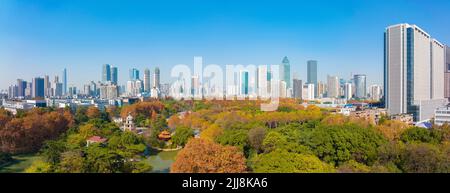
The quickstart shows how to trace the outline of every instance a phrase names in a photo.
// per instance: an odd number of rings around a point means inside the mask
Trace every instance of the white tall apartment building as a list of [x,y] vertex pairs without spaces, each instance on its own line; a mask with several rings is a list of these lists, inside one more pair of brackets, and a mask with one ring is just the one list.
[[328,86],[327,93],[327,97],[330,98],[338,98],[340,95],[339,88],[340,90],[339,77],[335,76],[327,76],[327,88]]
[[314,100],[315,98],[315,92],[314,87],[315,89],[315,84],[305,84],[303,85],[302,94],[303,100]]
[[353,91],[352,87],[353,87],[352,83],[345,83],[344,88],[344,95],[346,100],[348,100],[352,99],[353,94],[352,89]]
[[414,114],[414,121],[421,121],[429,119],[433,117],[435,109],[445,104],[444,93],[444,45],[440,43],[423,30],[414,25],[404,24],[400,24],[387,27],[385,32],[384,85],[386,107],[389,114]]
[[379,101],[381,99],[382,95],[382,91],[381,86],[377,85],[372,85],[369,87],[369,91],[370,99],[374,101]]

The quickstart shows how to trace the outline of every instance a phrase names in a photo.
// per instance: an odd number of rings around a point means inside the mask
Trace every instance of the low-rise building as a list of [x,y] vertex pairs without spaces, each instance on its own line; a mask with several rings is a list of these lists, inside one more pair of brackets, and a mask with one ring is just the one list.
[[435,111],[435,118],[434,122],[435,124],[440,126],[446,123],[450,123],[450,107],[448,106],[444,106],[446,107],[437,108]]

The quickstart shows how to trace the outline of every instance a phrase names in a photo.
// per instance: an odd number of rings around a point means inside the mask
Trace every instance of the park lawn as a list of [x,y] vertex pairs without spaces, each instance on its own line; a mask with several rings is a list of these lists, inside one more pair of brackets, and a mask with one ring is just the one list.
[[21,155],[17,155],[13,156],[14,161],[8,164],[6,164],[0,167],[0,173],[20,173],[24,172],[26,168],[27,168],[35,161],[41,159],[41,156],[39,156],[35,154],[23,154]]

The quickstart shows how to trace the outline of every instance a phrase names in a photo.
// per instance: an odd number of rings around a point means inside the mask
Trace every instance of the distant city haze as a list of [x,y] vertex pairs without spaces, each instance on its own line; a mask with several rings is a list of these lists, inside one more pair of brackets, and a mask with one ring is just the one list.
[[[313,80],[327,82],[327,75],[350,79],[356,74],[366,74],[367,85],[383,83],[383,34],[387,26],[400,23],[414,23],[445,44],[450,42],[450,16],[448,12],[450,0],[433,0],[433,4],[420,0],[394,0],[386,1],[374,0],[356,1],[342,0],[330,1],[326,0],[310,1],[248,1],[226,0],[207,1],[179,0],[152,1],[82,0],[73,1],[65,0],[1,0],[0,8],[0,90],[16,83],[18,78],[31,82],[33,78],[47,75],[52,79],[56,76],[63,80],[62,70],[67,69],[67,86],[75,86],[80,88],[91,81],[101,81],[103,64],[109,64],[117,68],[118,84],[123,86],[130,78],[130,71],[134,68],[140,71],[143,78],[145,69],[150,69],[152,74],[155,67],[160,67],[161,83],[168,83],[173,81],[169,76],[171,68],[178,64],[193,65],[193,56],[202,56],[204,64],[232,65],[262,65],[281,64],[285,56],[289,57],[291,78],[297,78],[306,82]],[[317,80],[313,77],[307,79],[307,61],[317,61]],[[311,65],[311,71],[315,70]]]

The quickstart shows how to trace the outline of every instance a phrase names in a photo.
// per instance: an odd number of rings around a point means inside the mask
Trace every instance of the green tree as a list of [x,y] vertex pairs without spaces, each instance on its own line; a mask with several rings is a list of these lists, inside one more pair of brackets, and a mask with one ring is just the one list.
[[193,137],[194,136],[194,132],[193,129],[186,127],[178,127],[177,129],[176,127],[175,133],[172,137],[172,142],[176,145],[181,146],[185,146],[189,139]]
[[85,172],[85,162],[81,151],[68,151],[61,154],[61,160],[59,164],[58,171],[58,172],[67,173],[81,173]]
[[41,156],[42,154],[44,158],[46,162],[47,162],[53,166],[58,164],[60,162],[60,158],[61,154],[62,153],[67,149],[66,146],[66,145],[63,141],[59,140],[49,140],[51,141],[46,141],[41,150]]
[[352,124],[345,124],[341,125],[322,125],[316,128],[302,131],[301,139],[301,143],[307,146],[321,159],[327,162],[339,165],[353,159],[358,162],[370,165],[375,161],[377,154],[377,148],[381,145],[388,142],[381,134],[377,132],[371,127],[367,128],[362,127]]
[[438,132],[433,129],[433,130],[428,129],[419,127],[413,127],[409,129],[408,129],[402,133],[400,139],[404,142],[410,143],[419,142],[428,143],[432,143],[436,144],[440,142],[441,140],[442,135]]
[[248,143],[247,130],[239,129],[225,129],[223,133],[221,135],[217,136],[216,141],[217,142],[223,145],[229,145],[238,147],[242,149],[243,150],[247,147]]
[[335,169],[330,165],[322,161],[314,155],[300,154],[290,152],[283,150],[279,149],[268,153],[261,154],[257,156],[252,160],[253,166],[253,171],[259,173],[328,173],[335,172]]
[[263,127],[258,127],[251,129],[248,133],[248,139],[249,143],[253,149],[254,148],[257,152],[261,152],[263,149],[263,142],[266,135],[266,129]]

